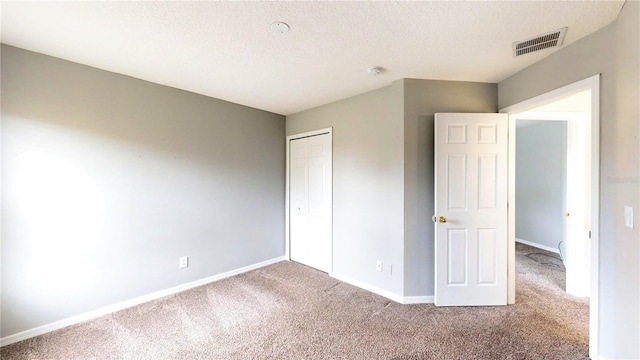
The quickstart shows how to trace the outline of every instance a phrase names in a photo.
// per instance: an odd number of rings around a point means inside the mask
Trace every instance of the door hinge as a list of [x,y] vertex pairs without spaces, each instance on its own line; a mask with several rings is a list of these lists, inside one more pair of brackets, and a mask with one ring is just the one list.
[[588,238],[591,239],[591,235],[592,237],[591,232],[591,231],[588,231]]

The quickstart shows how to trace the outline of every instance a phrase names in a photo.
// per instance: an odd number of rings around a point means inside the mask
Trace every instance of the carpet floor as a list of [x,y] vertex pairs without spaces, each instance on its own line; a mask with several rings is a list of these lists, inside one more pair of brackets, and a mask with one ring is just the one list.
[[496,307],[457,307],[437,308],[431,304],[403,305],[336,280],[321,272],[293,262],[283,262],[137,306],[4,347],[0,351],[0,358],[5,359],[588,359],[588,300],[571,297],[564,290],[564,267],[556,255],[517,243],[517,300],[515,305]]

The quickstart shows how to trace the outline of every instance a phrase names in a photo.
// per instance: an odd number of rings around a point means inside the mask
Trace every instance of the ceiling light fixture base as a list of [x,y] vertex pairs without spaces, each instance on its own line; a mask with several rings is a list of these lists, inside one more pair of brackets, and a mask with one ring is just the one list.
[[378,66],[376,66],[368,68],[367,72],[369,76],[373,76],[373,77],[377,76],[381,74],[383,70],[382,68]]
[[275,22],[271,24],[271,31],[275,33],[278,33],[282,34],[286,33],[290,30],[290,26],[287,24],[283,22]]

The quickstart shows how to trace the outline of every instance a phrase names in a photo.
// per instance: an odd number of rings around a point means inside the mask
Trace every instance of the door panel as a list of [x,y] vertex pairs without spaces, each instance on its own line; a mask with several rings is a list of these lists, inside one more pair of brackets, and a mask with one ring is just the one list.
[[493,229],[478,229],[478,284],[496,284],[496,275],[498,270],[496,266],[497,259],[496,258],[497,247],[496,240],[496,231]]
[[290,206],[291,222],[290,227],[290,249],[291,259],[326,272],[331,271],[332,243],[332,162],[331,137],[328,133],[290,141],[291,158],[290,177],[290,197],[291,201]]
[[447,246],[448,266],[447,285],[467,285],[467,250],[468,246],[467,237],[467,229],[448,229],[448,241]]
[[290,239],[290,251],[291,259],[305,264],[309,262],[308,256],[309,238],[308,189],[309,182],[308,175],[308,139],[304,138],[291,141],[290,146],[291,155],[290,160]]
[[448,174],[447,178],[448,200],[448,210],[466,210],[467,206],[467,163],[465,155],[450,155],[448,158]]
[[497,159],[495,154],[482,154],[478,156],[478,205],[479,209],[492,209],[496,207],[497,185],[497,173],[496,175],[497,167],[496,161]]
[[435,121],[435,266],[435,302],[436,306],[473,305],[506,305],[507,299],[507,137],[508,117],[504,114],[436,114]]

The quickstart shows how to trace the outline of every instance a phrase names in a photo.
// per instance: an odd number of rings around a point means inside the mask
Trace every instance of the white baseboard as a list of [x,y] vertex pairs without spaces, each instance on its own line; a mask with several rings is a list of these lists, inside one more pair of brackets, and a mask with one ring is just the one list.
[[282,256],[237,269],[184,284],[128,300],[68,318],[27,330],[15,334],[0,338],[0,347],[24,340],[69,326],[83,322],[124,309],[180,292],[243,273],[286,260],[286,256]]
[[403,304],[433,304],[434,302],[434,296],[405,296],[404,299]]
[[382,296],[398,303],[402,303],[403,299],[403,296],[394,293],[377,287],[363,282],[334,272],[329,274],[332,277],[336,279],[349,284],[363,289],[376,294]]
[[516,237],[515,241],[526,245],[544,250],[558,254],[560,253],[558,248],[554,248],[529,241],[517,238]]
[[394,293],[349,277],[334,272],[329,274],[333,278],[376,294],[384,297],[401,304],[409,304],[434,303],[434,296],[413,296],[407,297],[400,295]]

